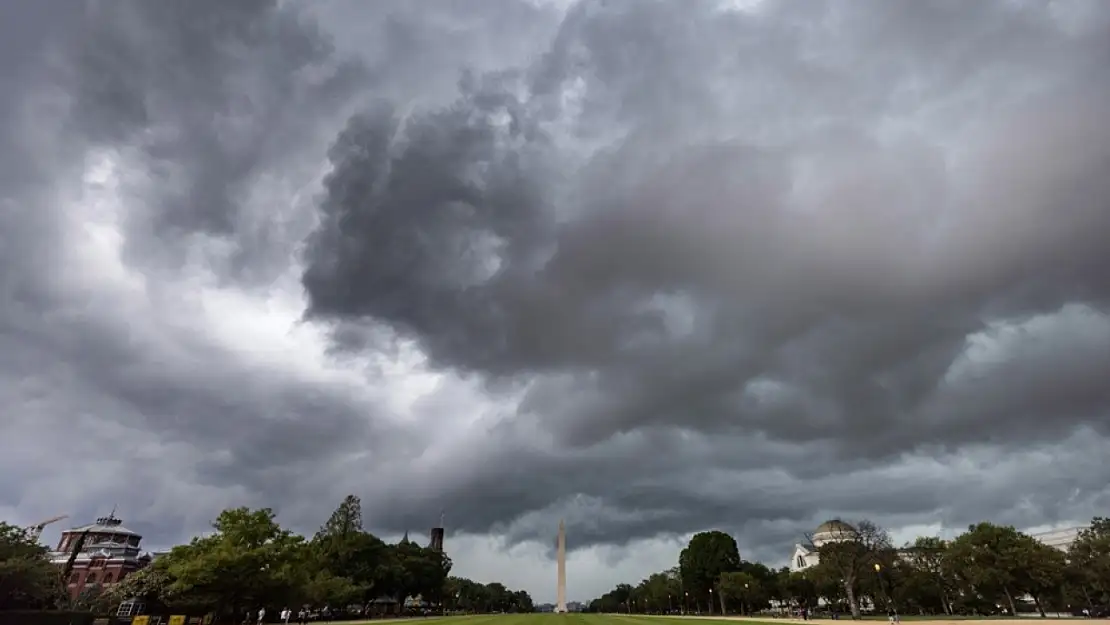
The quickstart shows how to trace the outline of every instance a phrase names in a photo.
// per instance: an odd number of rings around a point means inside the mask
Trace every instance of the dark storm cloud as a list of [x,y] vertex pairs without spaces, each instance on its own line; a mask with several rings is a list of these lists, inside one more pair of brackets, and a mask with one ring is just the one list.
[[[1106,170],[1110,87],[1097,68],[1110,51],[1096,24],[1107,22],[1100,6],[944,2],[770,3],[757,13],[721,13],[714,4],[663,2],[582,2],[569,12],[548,53],[514,75],[464,82],[461,96],[447,107],[403,115],[385,105],[353,119],[334,144],[321,225],[311,241],[304,279],[314,318],[346,323],[380,322],[418,341],[437,365],[498,379],[529,380],[511,430],[549,433],[571,449],[598,446],[621,432],[694,430],[751,450],[750,436],[822,449],[820,471],[834,471],[846,462],[890,462],[919,449],[986,443],[1023,447],[1039,440],[1059,440],[1085,424],[1101,432],[1110,414],[1110,397],[1095,373],[1109,366],[1104,344],[1108,255],[1100,241],[1110,227]],[[478,530],[565,494],[594,492],[620,510],[646,508],[652,500],[677,503],[650,526],[676,532],[731,513],[794,519],[814,502],[761,511],[747,498],[743,506],[684,505],[674,485],[642,488],[643,477],[616,478],[618,460],[569,465],[533,458],[506,463],[529,471],[520,482],[491,477],[433,493],[458,499],[460,523]],[[991,366],[965,379],[954,373],[973,336],[1049,314],[1065,327],[1078,306],[1101,324],[1090,349],[1075,349],[1048,333],[1040,346],[1006,345]],[[665,438],[620,458],[649,476],[642,453],[678,454],[679,440]],[[918,492],[905,503],[927,511],[946,504]],[[601,488],[573,478],[578,466],[585,476],[607,475]]]
[[92,2],[65,69],[73,98],[73,130],[93,143],[136,151],[144,166],[130,192],[145,208],[129,216],[135,235],[128,239],[134,261],[159,266],[149,258],[161,255],[170,270],[183,262],[181,244],[196,233],[226,237],[237,247],[228,262],[240,279],[272,280],[272,265],[284,266],[291,247],[311,222],[286,223],[280,206],[271,206],[260,220],[246,211],[252,188],[275,171],[299,165],[300,149],[311,142],[354,95],[371,84],[364,68],[356,61],[334,55],[331,41],[307,17],[273,0],[207,1],[186,3]]
[[[251,220],[240,212],[260,176],[289,177],[303,167],[302,143],[311,143],[320,126],[363,86],[359,64],[333,57],[326,38],[309,21],[270,2],[211,3],[68,2],[3,8],[0,123],[0,382],[5,407],[1,461],[6,476],[25,475],[17,495],[3,497],[0,505],[69,510],[74,514],[104,514],[102,497],[120,503],[133,523],[157,525],[174,516],[198,530],[221,506],[246,504],[280,506],[280,497],[308,481],[305,470],[351,452],[367,457],[366,469],[414,447],[393,436],[404,429],[352,380],[315,376],[264,358],[227,347],[205,327],[206,305],[198,291],[232,272],[248,284],[264,273],[270,282],[289,265],[292,247],[313,222],[311,213],[303,213],[290,241],[277,212]],[[200,244],[223,239],[236,249],[228,264],[219,258],[183,267]],[[111,182],[88,182],[105,158],[113,159],[120,182],[110,195]],[[89,473],[52,484],[67,457]],[[158,545],[180,539],[171,525],[151,535]],[[123,258],[113,259],[109,250],[118,225]],[[201,526],[183,503],[199,504]],[[290,522],[304,522],[291,502]],[[319,152],[307,160],[317,168]]]

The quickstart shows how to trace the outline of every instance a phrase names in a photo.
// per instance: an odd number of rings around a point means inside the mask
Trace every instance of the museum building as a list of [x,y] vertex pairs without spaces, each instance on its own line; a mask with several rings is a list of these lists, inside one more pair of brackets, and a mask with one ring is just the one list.
[[124,526],[121,520],[112,515],[98,518],[95,523],[63,531],[56,549],[49,554],[51,563],[62,569],[72,560],[72,567],[66,583],[70,597],[76,597],[86,590],[94,588],[104,588],[119,582],[130,573],[142,569],[152,561],[153,554],[141,550],[142,536]]
[[[838,519],[833,519],[821,524],[811,536],[807,544],[796,543],[790,565],[791,571],[800,571],[816,565],[819,560],[819,549],[826,544],[853,539],[856,534],[856,529],[851,525]],[[1071,527],[1030,534],[1035,539],[1044,544],[1066,552],[1075,541],[1086,526]]]

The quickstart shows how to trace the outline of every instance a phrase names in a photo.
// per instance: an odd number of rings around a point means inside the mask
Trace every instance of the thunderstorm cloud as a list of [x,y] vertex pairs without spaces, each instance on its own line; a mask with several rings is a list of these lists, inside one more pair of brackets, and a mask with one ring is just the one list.
[[0,5],[0,518],[27,524],[63,512],[79,522],[113,508],[155,548],[185,541],[228,505],[271,506],[290,528],[312,532],[346,493],[361,495],[368,527],[388,538],[424,532],[444,514],[456,573],[482,580],[515,580],[542,601],[554,598],[551,544],[559,519],[567,520],[572,600],[674,565],[683,538],[708,527],[732,532],[746,557],[781,566],[795,541],[827,517],[872,518],[903,540],[988,519],[1029,529],[1080,523],[1109,509],[1110,383],[1110,6],[1096,0],[904,0],[727,2],[723,0],[243,1],[51,0]]

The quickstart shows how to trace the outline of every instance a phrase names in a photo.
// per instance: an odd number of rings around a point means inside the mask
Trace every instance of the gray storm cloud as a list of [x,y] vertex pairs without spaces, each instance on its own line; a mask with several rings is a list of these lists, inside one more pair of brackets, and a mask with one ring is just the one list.
[[[675,5],[663,3],[584,3],[571,10],[551,49],[518,81],[464,96],[446,108],[400,120],[394,115],[354,119],[333,147],[323,222],[309,251],[305,282],[316,317],[375,318],[418,340],[439,364],[495,375],[539,376],[523,407],[571,444],[582,445],[643,426],[688,427],[708,432],[760,432],[801,441],[838,439],[851,430],[845,449],[899,450],[944,440],[946,429],[921,425],[954,391],[941,380],[969,337],[994,320],[1016,321],[1081,302],[1101,310],[1106,298],[1104,233],[1110,228],[1105,171],[1107,90],[1090,65],[1107,47],[1093,32],[1071,32],[1045,7],[1001,3],[970,9],[947,3],[837,7],[774,2],[759,15],[722,14],[703,2],[676,24]],[[1045,436],[1105,410],[1107,395],[1092,388],[1076,408],[1048,418],[1023,400],[973,410],[979,437],[994,436],[992,425],[1015,420],[1046,423]],[[558,147],[548,128],[555,119],[571,127],[571,142],[589,143],[598,127],[618,128],[620,134],[586,159]],[[655,301],[661,295],[687,302],[688,330],[677,333]],[[963,388],[962,409],[944,405],[938,412],[965,411],[988,398]],[[584,84],[579,111],[561,101],[570,83]],[[965,65],[946,64],[933,47],[962,51]],[[777,400],[761,399],[761,380],[782,389]],[[990,83],[1007,80],[1023,86],[993,94]],[[836,22],[809,35],[795,25]],[[1107,363],[1092,353],[1092,371]]]
[[[341,2],[304,5],[269,2],[90,2],[81,12],[32,15],[4,6],[0,45],[15,41],[11,23],[39,33],[20,58],[3,54],[1,79],[26,97],[1,99],[0,383],[14,434],[0,483],[0,506],[28,506],[33,464],[17,450],[55,445],[92,459],[108,440],[127,440],[125,455],[162,454],[141,479],[121,461],[97,464],[109,485],[50,484],[84,512],[128,484],[159,492],[158,505],[133,493],[147,527],[171,543],[229,504],[274,505],[298,529],[309,529],[347,491],[365,495],[367,520],[378,530],[398,533],[448,510],[452,530],[548,544],[559,515],[576,527],[575,549],[716,527],[737,531],[746,554],[769,558],[824,516],[868,516],[893,526],[997,520],[1025,526],[1087,518],[1109,504],[1099,455],[1110,419],[1110,355],[1108,206],[1110,10],[1101,2],[766,1],[744,12],[710,1],[581,1],[567,8],[508,0],[492,3]],[[361,383],[301,374],[220,344],[192,291],[211,283],[240,297],[305,302],[299,327],[329,331],[329,355]],[[116,161],[120,262],[144,286],[128,290],[92,280],[72,241],[95,218],[92,199],[72,200],[90,162]],[[441,379],[403,411],[382,397],[404,384],[381,373],[411,348]]]

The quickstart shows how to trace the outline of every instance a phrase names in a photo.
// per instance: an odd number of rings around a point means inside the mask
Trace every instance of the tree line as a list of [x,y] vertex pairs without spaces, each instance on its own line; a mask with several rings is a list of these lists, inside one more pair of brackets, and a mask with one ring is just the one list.
[[329,607],[336,612],[349,608],[361,612],[397,613],[406,609],[406,598],[410,608],[477,612],[532,611],[533,603],[527,592],[510,590],[500,583],[482,583],[449,575],[453,563],[446,553],[405,540],[392,545],[362,528],[360,499],[348,495],[314,536],[307,538],[280,527],[271,509],[234,508],[223,511],[213,523],[213,532],[176,547],[145,568],[104,589],[92,587],[75,599],[68,597],[58,569],[47,560],[48,550],[27,537],[23,529],[0,522],[0,609],[83,609],[104,613],[125,601],[136,599],[147,604],[148,609],[205,614],[239,620],[248,611],[265,607],[271,615],[284,608]]
[[679,555],[677,566],[650,576],[636,585],[622,584],[588,604],[588,610],[600,612],[659,613],[687,612],[751,614],[775,610],[826,609],[858,617],[867,609],[926,615],[990,615],[1004,612],[1076,613],[1102,614],[1110,603],[1110,520],[1096,516],[1065,553],[1011,527],[980,522],[952,540],[923,536],[904,546],[894,547],[888,532],[873,522],[863,521],[834,540],[816,548],[819,563],[798,572],[741,559],[735,539],[722,531],[696,533]]

